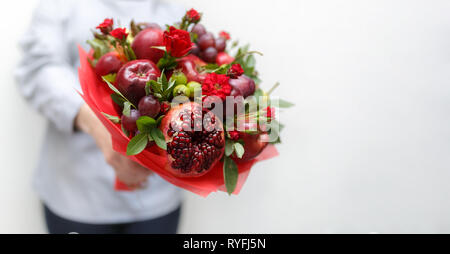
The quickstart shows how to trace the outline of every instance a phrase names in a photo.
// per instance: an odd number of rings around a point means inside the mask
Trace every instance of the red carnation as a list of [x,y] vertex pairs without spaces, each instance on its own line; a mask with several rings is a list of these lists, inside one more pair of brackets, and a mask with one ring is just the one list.
[[191,10],[190,8],[190,10],[186,12],[186,18],[189,22],[194,23],[196,23],[200,21],[201,17],[201,16],[196,10],[192,8]]
[[219,36],[225,38],[223,39],[230,40],[231,39],[230,34],[224,31],[221,31],[219,34]]
[[220,98],[224,101],[226,97],[230,95],[232,88],[230,84],[229,83],[229,77],[223,74],[222,74],[211,73],[206,76],[205,80],[202,85],[202,91],[203,95],[210,96],[216,96]]
[[238,131],[229,131],[228,134],[229,132],[230,139],[235,140],[235,141],[239,139],[240,137],[240,135]]
[[114,30],[110,32],[111,33],[109,34],[117,39],[121,40],[125,40],[127,38],[128,34],[126,31],[126,28],[118,28],[114,29]]
[[168,31],[164,31],[164,42],[167,52],[172,56],[178,58],[182,57],[188,54],[191,49],[193,48],[193,44],[191,40],[189,32],[182,30],[174,28],[176,27],[171,26]]
[[230,69],[229,69],[227,74],[230,78],[235,79],[244,74],[244,71],[240,64],[233,64]]
[[101,32],[106,35],[107,34],[112,31],[113,25],[114,24],[113,19],[105,19],[101,24],[96,27],[98,30],[99,28]]

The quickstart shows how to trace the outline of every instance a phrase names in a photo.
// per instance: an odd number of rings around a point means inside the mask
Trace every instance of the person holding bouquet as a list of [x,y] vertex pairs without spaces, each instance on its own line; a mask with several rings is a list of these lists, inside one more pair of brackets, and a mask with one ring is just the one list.
[[[150,20],[159,24],[173,23],[185,10],[175,5],[154,0],[137,0],[133,1],[119,0],[44,0],[39,3],[32,19],[31,24],[21,43],[24,54],[16,73],[17,82],[19,90],[28,103],[48,120],[48,124],[43,147],[34,178],[34,186],[44,205],[46,222],[50,233],[176,233],[180,213],[181,197],[178,189],[144,167],[113,150],[109,133],[75,90],[79,90],[79,82],[77,77],[78,57],[77,43],[88,49],[86,42],[91,33],[87,28],[94,27],[106,17],[116,17],[104,22],[114,22],[129,23],[132,18],[139,20]],[[116,177],[134,191],[130,192],[117,192],[112,188]],[[109,25],[102,23],[96,28],[103,29]]]

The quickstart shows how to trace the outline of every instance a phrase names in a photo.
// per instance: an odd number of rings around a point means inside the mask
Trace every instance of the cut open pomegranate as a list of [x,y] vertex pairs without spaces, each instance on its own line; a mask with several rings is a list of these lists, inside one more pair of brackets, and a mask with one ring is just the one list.
[[190,102],[172,108],[164,118],[160,127],[165,137],[167,145],[167,154],[169,162],[166,169],[176,176],[183,177],[197,177],[206,174],[222,158],[224,151],[225,143],[223,126],[220,120],[211,112],[204,109],[198,103]]

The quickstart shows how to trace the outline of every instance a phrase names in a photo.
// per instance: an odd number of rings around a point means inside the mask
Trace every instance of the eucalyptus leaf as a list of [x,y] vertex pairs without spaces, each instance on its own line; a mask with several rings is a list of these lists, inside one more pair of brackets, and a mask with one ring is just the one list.
[[103,112],[101,113],[111,121],[114,123],[120,123],[121,120],[120,119],[118,116],[114,116],[107,114]]
[[128,143],[126,155],[130,156],[136,155],[142,152],[146,147],[148,143],[148,139],[147,134],[143,133],[140,133],[131,139],[129,143]]
[[234,145],[234,149],[237,157],[241,159],[245,152],[244,146],[240,143],[236,142]]
[[224,172],[224,180],[227,191],[227,192],[230,196],[234,191],[236,187],[238,179],[239,174],[238,173],[238,168],[236,164],[230,157],[226,156],[224,158],[223,174]]
[[157,128],[153,128],[150,133],[151,136],[155,142],[161,149],[166,150],[167,148],[167,146],[164,135],[161,130]]
[[234,146],[234,142],[230,140],[226,140],[225,149],[225,155],[227,156],[231,156],[233,153],[235,148]]
[[272,99],[271,104],[276,104],[274,105],[275,107],[278,103],[278,107],[283,108],[289,108],[295,106],[295,104],[288,101],[281,99],[277,99],[279,100],[273,100]]
[[125,104],[124,105],[123,109],[122,114],[128,117],[130,116],[131,112],[131,103],[127,101],[123,103]]

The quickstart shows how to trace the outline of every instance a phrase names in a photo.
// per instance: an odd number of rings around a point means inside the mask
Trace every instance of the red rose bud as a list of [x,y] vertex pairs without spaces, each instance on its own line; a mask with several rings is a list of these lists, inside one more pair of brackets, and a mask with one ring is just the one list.
[[240,64],[233,64],[230,69],[229,69],[227,74],[230,78],[235,79],[244,74],[244,71]]
[[229,132],[230,139],[235,140],[235,141],[239,139],[240,137],[240,135],[238,131],[229,131],[228,134]]
[[191,9],[188,11],[187,12],[185,16],[187,21],[191,23],[198,23],[200,21],[201,17],[201,16],[195,9]]
[[112,31],[113,25],[114,24],[113,19],[105,19],[101,24],[96,27],[98,29],[104,34],[106,35],[110,33]]
[[128,34],[126,31],[126,28],[118,28],[114,29],[114,30],[110,32],[110,35],[119,40],[125,40],[127,38]]
[[224,31],[221,31],[219,34],[219,36],[227,40],[230,40],[231,39],[230,34]]
[[268,118],[273,119],[275,118],[275,108],[271,107],[266,107],[268,108],[264,109],[265,113],[264,115]]
[[191,41],[190,35],[189,32],[179,29],[174,28],[176,27],[171,26],[168,31],[164,31],[164,44],[166,48],[166,51],[172,56],[178,58],[180,58],[188,54],[191,49],[192,49],[194,45]]

